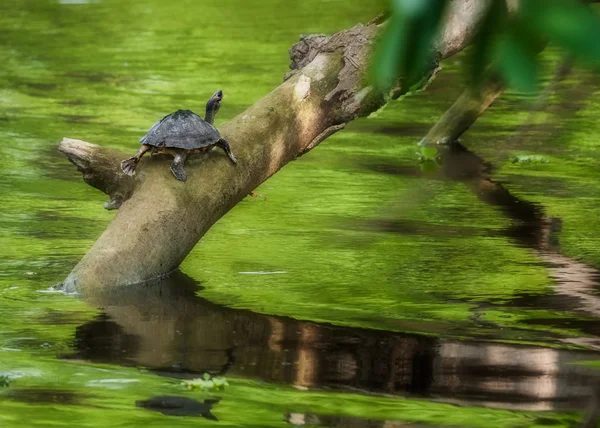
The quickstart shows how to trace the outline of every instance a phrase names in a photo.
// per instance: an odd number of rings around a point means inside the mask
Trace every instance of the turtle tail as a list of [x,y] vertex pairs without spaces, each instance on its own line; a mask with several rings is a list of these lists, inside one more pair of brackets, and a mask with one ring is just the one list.
[[132,176],[135,174],[135,170],[139,160],[139,159],[135,156],[121,162],[121,168],[123,172],[127,175]]

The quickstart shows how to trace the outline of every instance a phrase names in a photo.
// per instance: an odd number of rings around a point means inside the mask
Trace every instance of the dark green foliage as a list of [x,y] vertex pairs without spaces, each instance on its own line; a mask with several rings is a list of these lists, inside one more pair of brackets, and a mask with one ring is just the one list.
[[578,58],[592,64],[600,65],[600,18],[580,1],[574,0],[524,0],[520,14],[522,18],[533,30]]
[[[570,55],[586,63],[594,65],[600,65],[600,17],[582,2],[575,0],[522,0],[516,13],[509,15],[505,0],[492,0],[474,41],[468,63],[468,76],[472,85],[479,86],[490,67],[501,74],[507,84],[517,90],[529,92],[536,90],[538,75],[538,54],[548,42],[558,45]],[[439,31],[442,15],[448,0],[392,0],[392,15],[376,50],[373,75],[374,84],[383,89],[388,89],[398,83],[407,88],[415,84],[424,73],[433,66],[432,43]]]
[[503,32],[507,25],[508,12],[505,0],[494,0],[483,22],[473,43],[473,47],[470,54],[469,71],[469,77],[474,85],[478,86],[483,83],[482,78],[493,57],[492,53],[489,47],[495,40],[495,36]]
[[498,69],[504,78],[505,82],[516,89],[526,92],[532,92],[536,89],[537,83],[538,65],[536,57],[540,49],[533,39],[532,35],[526,30],[523,22],[516,22],[509,27],[505,33],[500,35],[493,51]]
[[396,82],[399,77],[402,81],[402,87],[408,88],[420,81],[423,75],[430,69],[434,67],[434,59],[432,55],[431,46],[440,23],[446,4],[446,0],[393,0],[392,5],[393,13],[384,32],[376,51],[376,66],[373,71],[373,77],[378,87],[389,90]]

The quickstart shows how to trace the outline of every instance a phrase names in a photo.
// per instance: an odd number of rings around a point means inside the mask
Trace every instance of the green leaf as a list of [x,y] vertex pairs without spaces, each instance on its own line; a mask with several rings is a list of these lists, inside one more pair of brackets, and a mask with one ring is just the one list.
[[493,43],[506,28],[508,17],[508,12],[506,4],[506,0],[493,0],[479,28],[469,55],[468,63],[470,83],[474,86],[480,87],[484,80],[485,72],[492,60],[493,54]]
[[390,19],[376,48],[374,57],[375,59],[372,69],[372,79],[376,87],[385,90],[391,89],[398,77],[401,65],[405,56],[406,48],[404,21],[394,14]]
[[215,385],[220,386],[225,384],[228,382],[223,378],[214,378],[213,381]]
[[434,147],[422,146],[420,148],[420,155],[421,153],[423,159],[428,160],[432,160],[436,158],[438,153],[438,149]]
[[402,74],[406,76],[407,86],[412,85],[421,79],[424,73],[429,69],[433,67],[434,60],[432,46],[435,39],[439,32],[439,28],[447,2],[443,0],[421,0],[422,3],[426,3],[430,6],[425,8],[419,16],[412,19],[408,24],[411,30],[409,34],[409,46],[407,54],[406,63]]
[[532,92],[536,90],[537,86],[537,72],[538,66],[536,58],[539,49],[534,45],[533,38],[529,35],[520,27],[520,23],[514,23],[500,39],[496,45],[495,52],[496,61],[497,65],[508,84],[518,90],[526,92]]
[[414,18],[419,16],[424,13],[429,6],[427,1],[419,0],[392,0],[392,9],[393,13],[404,15],[406,17]]
[[530,26],[553,42],[579,58],[595,64],[600,64],[600,16],[577,0],[523,0],[520,9],[520,14],[524,21],[528,22]]
[[202,378],[197,378],[183,381],[181,384],[190,390],[219,390],[219,389],[229,385],[226,378],[222,378],[216,377],[211,379],[211,375],[209,373],[205,373]]
[[409,87],[420,80],[427,70],[433,67],[434,61],[432,53],[432,46],[434,39],[438,33],[438,29],[447,0],[394,0],[392,3],[393,13],[376,48],[372,73],[372,79],[375,86],[383,90],[388,90],[401,78],[403,87]]

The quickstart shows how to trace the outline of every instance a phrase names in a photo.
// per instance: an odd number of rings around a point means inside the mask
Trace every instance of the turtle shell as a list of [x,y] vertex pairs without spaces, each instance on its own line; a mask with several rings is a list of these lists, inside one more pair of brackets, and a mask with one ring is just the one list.
[[204,120],[196,114],[189,110],[179,110],[166,116],[154,125],[144,137],[140,139],[140,143],[158,147],[169,147],[185,149],[197,149],[215,144],[220,138],[220,134],[215,127]]

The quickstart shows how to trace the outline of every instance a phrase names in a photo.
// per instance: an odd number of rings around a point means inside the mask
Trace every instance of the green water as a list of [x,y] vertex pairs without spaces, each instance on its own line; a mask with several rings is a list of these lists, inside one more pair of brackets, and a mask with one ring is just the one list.
[[[133,153],[146,129],[163,115],[180,108],[202,111],[205,100],[219,88],[226,94],[216,125],[231,119],[279,84],[288,66],[287,50],[301,34],[333,32],[373,18],[386,2],[330,1],[94,1],[86,2],[5,0],[0,6],[0,198],[0,371],[11,378],[10,387],[0,389],[0,426],[267,426],[292,426],[301,414],[304,425],[375,427],[387,421],[454,426],[568,426],[578,420],[585,400],[570,390],[591,384],[588,372],[571,369],[571,362],[598,359],[598,275],[592,271],[587,282],[591,304],[585,307],[557,285],[550,260],[556,253],[591,269],[600,267],[600,218],[596,215],[600,194],[598,135],[600,76],[577,68],[550,98],[549,104],[517,143],[513,135],[528,118],[528,99],[509,92],[463,138],[463,143],[495,167],[492,175],[517,197],[534,204],[561,224],[552,233],[551,256],[519,234],[519,222],[498,207],[481,202],[463,183],[420,175],[414,146],[461,91],[460,58],[450,60],[427,92],[412,95],[350,125],[255,190],[262,198],[247,198],[216,224],[181,265],[193,290],[190,295],[151,305],[142,298],[96,305],[44,290],[63,279],[101,233],[114,214],[101,208],[106,196],[84,184],[75,168],[56,149],[64,135]],[[490,374],[446,383],[434,379],[426,392],[392,387],[393,363],[384,377],[377,340],[402,350],[412,347],[413,379],[425,348],[436,354],[434,361],[465,361],[481,349],[491,356],[500,349],[523,360],[529,372],[562,373],[553,390],[521,395],[510,389],[521,405],[484,395],[500,389],[481,387]],[[188,392],[177,379],[147,370],[174,366],[198,372],[224,364],[212,350],[235,348],[241,355],[227,375],[231,386],[220,392]],[[180,395],[200,399],[221,396],[212,413],[220,420],[168,416],[135,407],[135,401],[159,395]],[[349,381],[338,366],[334,376],[322,368],[329,360],[348,361],[337,354],[354,343],[372,364]],[[512,155],[540,154],[548,163],[511,163]],[[519,383],[507,360],[499,362],[505,373],[496,380]],[[548,80],[559,54],[551,49],[544,55]],[[460,392],[472,379],[480,396]],[[567,406],[556,404],[563,395],[580,404]],[[95,336],[111,339],[97,345]],[[574,271],[572,281],[585,283]]]

